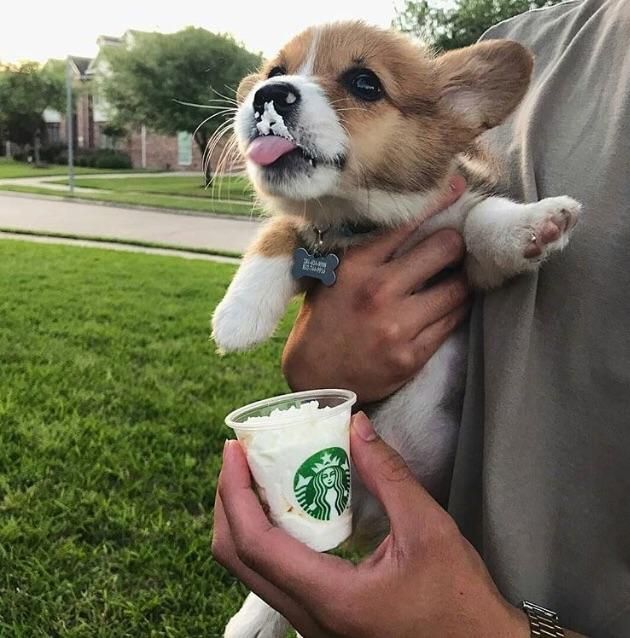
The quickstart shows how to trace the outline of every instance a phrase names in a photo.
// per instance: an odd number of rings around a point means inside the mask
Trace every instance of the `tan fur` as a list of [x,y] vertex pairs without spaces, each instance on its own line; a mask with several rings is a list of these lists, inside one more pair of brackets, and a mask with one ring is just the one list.
[[458,157],[458,170],[465,179],[470,189],[477,193],[488,194],[500,194],[501,190],[498,177],[500,172],[495,159],[486,153],[483,147],[479,144],[474,144],[469,150]]
[[[396,193],[428,191],[444,180],[452,165],[454,156],[467,150],[474,138],[487,128],[498,124],[514,109],[526,91],[531,71],[531,57],[523,47],[515,43],[500,41],[484,43],[436,57],[429,49],[396,32],[368,26],[361,22],[346,22],[310,28],[290,41],[276,57],[266,63],[259,74],[246,78],[238,91],[239,98],[258,80],[265,78],[273,67],[280,66],[289,74],[297,73],[306,61],[315,41],[316,51],[312,75],[323,88],[350,137],[351,147],[347,164],[342,177],[342,189],[349,193],[358,188],[374,188]],[[355,66],[367,67],[375,72],[383,84],[387,97],[382,101],[366,103],[350,95],[340,81],[343,72]],[[452,111],[447,96],[461,86],[483,88],[487,94],[483,114],[472,122]]]
[[293,218],[284,216],[273,218],[269,221],[263,232],[259,235],[249,251],[267,257],[273,257],[287,255],[291,255],[299,244],[299,231],[298,222]]
[[[313,73],[324,89],[350,136],[352,145],[345,177],[345,185],[350,188],[360,186],[397,192],[425,190],[430,189],[448,169],[452,154],[452,137],[458,137],[457,131],[445,121],[443,126],[434,126],[438,117],[439,83],[432,55],[428,49],[395,32],[370,27],[360,22],[330,24],[310,33],[310,39],[317,37],[317,53]],[[374,71],[383,84],[388,98],[379,102],[367,103],[353,97],[338,80],[344,71],[357,66],[365,67]],[[291,42],[279,56],[285,63],[294,51]],[[302,59],[288,66],[289,72],[303,64]],[[455,142],[462,150],[465,140]]]
[[465,119],[475,137],[484,131],[502,123],[521,101],[528,87],[533,65],[533,57],[521,44],[507,40],[493,40],[449,52],[437,58],[436,62],[441,81],[443,95],[453,91],[470,90],[481,112],[479,118]]
[[266,62],[261,69],[261,75],[266,76],[273,67],[280,66],[285,68],[288,74],[294,74],[298,72],[300,67],[307,58],[311,44],[316,36],[317,27],[311,27],[296,36],[282,48],[276,57]]
[[260,73],[254,73],[249,75],[242,79],[237,89],[236,96],[238,103],[242,103],[247,96],[261,77]]

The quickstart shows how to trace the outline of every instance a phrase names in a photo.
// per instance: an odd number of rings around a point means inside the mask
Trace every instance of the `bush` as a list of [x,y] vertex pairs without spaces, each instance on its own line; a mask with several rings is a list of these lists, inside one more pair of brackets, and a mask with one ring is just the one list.
[[[111,149],[75,149],[74,162],[76,166],[105,169],[128,169],[133,167],[129,155],[123,152]],[[42,163],[66,165],[68,160],[67,146],[63,143],[55,143],[42,146],[40,150],[40,159]],[[34,151],[27,147],[23,147],[12,154],[14,160],[27,163],[29,156],[34,159]]]
[[75,153],[74,159],[74,163],[78,166],[83,167],[93,167],[95,159],[94,155],[96,151],[88,151],[80,150]]
[[12,157],[15,161],[22,162],[27,162],[28,160],[28,156],[33,154],[31,152],[21,149],[20,150],[14,151],[13,150]]
[[[132,169],[132,164],[129,154],[111,149],[75,149],[74,162],[75,166],[105,169]],[[40,163],[66,165],[68,161],[67,145],[61,143],[56,143],[43,146],[40,150]],[[27,163],[30,156],[34,162],[34,153],[32,149],[26,147],[13,151],[12,156],[14,160]]]
[[41,161],[51,164],[62,164],[67,163],[67,145],[61,142],[52,143],[42,146],[40,150],[40,157]]
[[125,153],[118,151],[106,150],[108,151],[103,150],[96,153],[94,157],[94,167],[98,168],[117,169],[127,169],[132,168],[131,158]]

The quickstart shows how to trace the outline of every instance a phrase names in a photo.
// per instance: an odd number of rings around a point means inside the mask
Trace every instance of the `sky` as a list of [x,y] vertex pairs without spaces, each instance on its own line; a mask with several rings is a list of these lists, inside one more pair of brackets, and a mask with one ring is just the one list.
[[9,62],[25,59],[44,61],[50,58],[65,58],[68,54],[91,57],[97,53],[96,39],[100,35],[120,36],[128,29],[166,32],[173,32],[190,25],[206,28],[211,31],[231,33],[250,50],[271,56],[281,44],[307,26],[334,20],[360,18],[377,25],[388,26],[395,13],[395,6],[401,6],[400,0],[309,0],[305,2],[281,0],[257,0],[106,0],[92,2],[88,0],[21,0],[10,2],[0,21],[0,61]]

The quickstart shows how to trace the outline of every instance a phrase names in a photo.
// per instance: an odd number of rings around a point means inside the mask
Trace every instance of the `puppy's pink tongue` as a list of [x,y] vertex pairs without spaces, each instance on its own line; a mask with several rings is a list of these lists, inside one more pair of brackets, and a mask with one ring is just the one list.
[[283,137],[272,135],[256,137],[250,144],[247,150],[247,155],[248,159],[261,166],[266,166],[271,164],[281,157],[297,148],[295,143]]

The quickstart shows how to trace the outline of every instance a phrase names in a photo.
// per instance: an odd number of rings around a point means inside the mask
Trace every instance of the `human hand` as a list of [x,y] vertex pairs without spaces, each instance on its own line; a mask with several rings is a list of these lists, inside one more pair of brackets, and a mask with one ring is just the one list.
[[399,455],[378,438],[365,414],[360,413],[354,417],[351,432],[351,448],[354,464],[366,486],[381,502],[390,520],[391,531],[374,553],[356,566],[338,557],[311,550],[269,522],[253,490],[246,458],[238,442],[227,441],[217,495],[212,550],[216,560],[231,571],[262,599],[281,613],[305,637],[344,636],[363,638],[388,636],[420,638],[486,636],[525,638],[529,636],[528,621],[523,613],[510,605],[501,597],[478,554],[464,538],[451,518],[417,482]]
[[[414,223],[398,230],[387,233],[366,245],[349,249],[339,265],[337,284],[328,288],[318,284],[308,293],[284,350],[283,371],[293,391],[323,387],[340,387],[355,390],[361,403],[379,400],[390,395],[412,378],[425,364],[443,342],[467,315],[470,293],[464,273],[455,274],[427,289],[416,292],[425,282],[445,268],[459,263],[464,255],[463,239],[453,230],[440,230],[400,257],[391,258],[418,226]],[[450,194],[435,208],[436,213],[451,205],[461,196],[466,186],[464,179],[458,176],[452,180]]]

